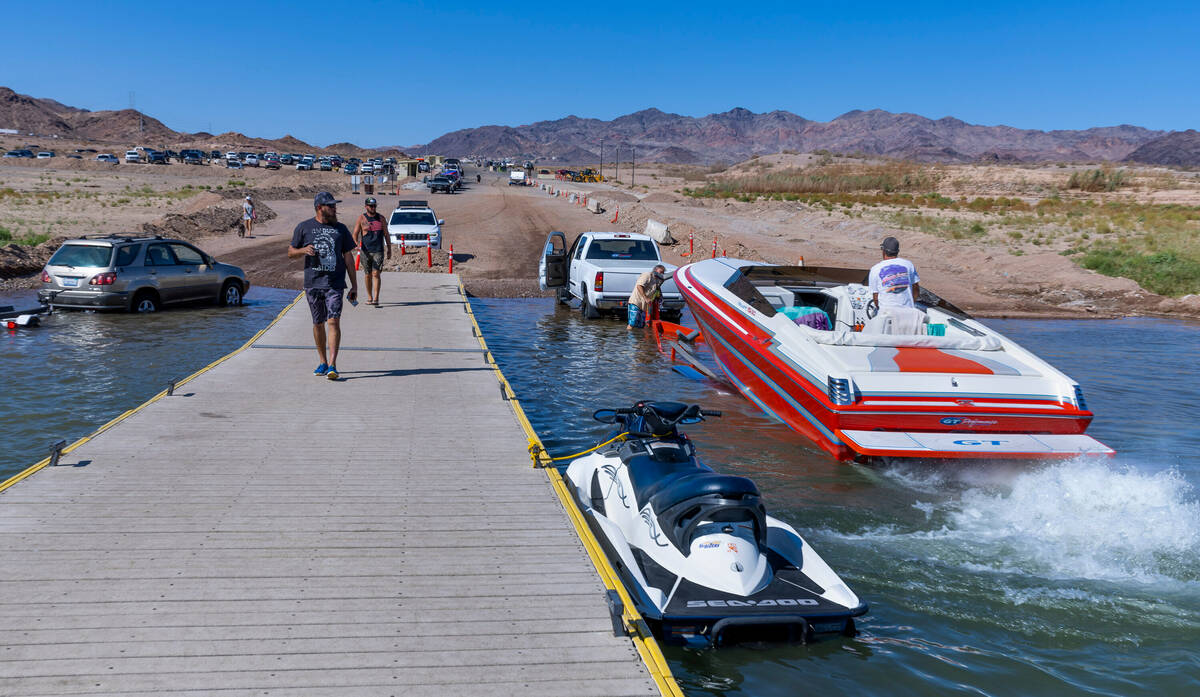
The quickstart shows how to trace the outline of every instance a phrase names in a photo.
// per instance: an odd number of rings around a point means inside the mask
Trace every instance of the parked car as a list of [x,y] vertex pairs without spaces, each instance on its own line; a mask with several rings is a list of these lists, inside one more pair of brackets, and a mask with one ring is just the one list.
[[375,167],[373,163],[369,162],[365,162],[360,165],[359,169],[362,174],[370,174],[374,173]]
[[226,160],[226,168],[232,169],[236,169],[240,170],[244,168],[242,163],[238,160],[234,159],[235,160]]
[[180,240],[140,236],[131,234],[100,237],[88,237],[66,241],[48,261],[41,275],[42,287],[38,292],[38,301],[55,308],[154,312],[168,305],[192,302],[215,302],[221,305],[240,305],[250,286],[241,268],[219,262],[193,245]]
[[320,171],[333,171],[333,165],[331,161],[326,159],[327,160],[319,160],[318,167]]
[[161,164],[165,165],[169,163],[166,151],[149,151],[147,157],[147,162],[151,164]]
[[111,164],[119,164],[120,160],[114,155],[107,153],[97,155],[95,159],[96,161],[107,162]]
[[130,150],[125,152],[125,161],[128,163],[138,163],[142,162],[142,153],[137,150]]
[[244,160],[244,165],[248,167],[259,167],[259,161],[258,157],[254,154],[248,154]]
[[269,169],[280,169],[281,165],[281,160],[277,157],[266,157],[262,164],[264,168]]
[[403,243],[405,247],[426,247],[441,248],[440,226],[446,223],[443,219],[438,219],[427,201],[409,200],[400,200],[390,217],[388,223],[388,234],[392,245],[397,246]]
[[308,171],[312,169],[313,165],[313,161],[306,157],[299,160],[295,165],[295,169],[299,171]]
[[358,164],[354,163],[348,163],[343,167],[343,172],[348,175],[354,175],[359,173],[358,168]]
[[440,191],[449,194],[453,194],[456,188],[454,181],[449,177],[439,174],[431,179],[428,183],[431,195]]
[[213,161],[221,159],[221,155],[220,151],[216,150],[212,150],[209,154],[210,161]]
[[31,150],[23,149],[18,150],[12,150],[5,153],[4,158],[35,158],[34,154]]
[[52,151],[42,151],[37,153],[36,158],[39,159],[46,159],[53,158],[57,155]]

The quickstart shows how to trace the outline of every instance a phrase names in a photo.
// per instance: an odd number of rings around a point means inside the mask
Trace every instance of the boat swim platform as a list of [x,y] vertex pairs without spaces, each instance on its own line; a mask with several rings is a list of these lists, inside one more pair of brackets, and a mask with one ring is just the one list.
[[[361,695],[681,695],[656,645],[579,514],[555,468],[534,468],[529,448],[541,445],[481,337],[457,275],[387,272],[379,308],[345,305],[339,382],[315,377],[310,312],[302,296],[246,345],[64,450],[56,464],[46,459],[0,485],[0,533],[5,544],[0,572],[0,693],[8,697],[58,695],[287,695],[351,697]],[[613,620],[607,596],[625,598],[625,615]]]

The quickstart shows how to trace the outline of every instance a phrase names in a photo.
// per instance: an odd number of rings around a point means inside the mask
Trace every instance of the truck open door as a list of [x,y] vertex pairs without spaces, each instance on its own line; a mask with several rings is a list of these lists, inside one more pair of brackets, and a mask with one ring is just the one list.
[[538,278],[540,289],[545,290],[565,287],[567,280],[567,249],[564,232],[554,231],[547,238],[539,264]]

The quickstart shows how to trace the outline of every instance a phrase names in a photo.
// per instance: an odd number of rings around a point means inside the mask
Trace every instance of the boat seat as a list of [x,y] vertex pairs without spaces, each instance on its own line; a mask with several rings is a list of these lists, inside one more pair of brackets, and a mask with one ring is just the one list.
[[867,322],[863,332],[865,333],[895,335],[926,335],[925,325],[928,321],[926,314],[919,309],[902,306],[880,308],[878,314]]

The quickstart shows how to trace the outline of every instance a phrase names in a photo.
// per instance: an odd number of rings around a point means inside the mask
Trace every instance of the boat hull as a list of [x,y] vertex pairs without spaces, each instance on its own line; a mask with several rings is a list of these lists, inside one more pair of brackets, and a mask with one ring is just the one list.
[[[1055,458],[1087,453],[1112,454],[1110,449],[1084,435],[1083,440],[1059,438],[1083,434],[1092,419],[1092,413],[1050,395],[998,394],[981,389],[978,393],[953,388],[958,379],[925,370],[910,354],[928,355],[961,369],[969,379],[973,362],[933,348],[909,349],[905,366],[920,374],[921,389],[908,394],[861,394],[848,405],[833,398],[827,376],[804,369],[772,334],[754,319],[763,315],[743,303],[735,305],[696,276],[692,266],[681,268],[679,286],[716,362],[730,383],[769,416],[789,426],[837,459],[850,460],[870,456],[977,458]],[[914,438],[901,441],[866,438],[852,434],[880,431],[912,434]],[[916,437],[923,433],[961,435],[951,440]],[[946,382],[944,391],[937,390],[941,380]]]

